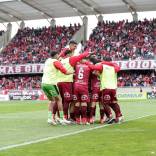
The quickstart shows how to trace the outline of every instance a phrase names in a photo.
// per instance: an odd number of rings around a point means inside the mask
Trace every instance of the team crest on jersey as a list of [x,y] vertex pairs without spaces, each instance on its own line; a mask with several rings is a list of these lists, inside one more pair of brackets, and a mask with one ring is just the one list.
[[108,95],[104,95],[104,100],[108,101],[111,100],[111,96],[107,94]]
[[86,95],[82,95],[81,98],[81,100],[87,100],[88,98],[88,96]]
[[68,98],[67,97],[69,98],[70,96],[69,92],[65,92],[64,95],[64,97]]
[[98,99],[99,95],[98,97],[98,94],[93,94],[92,99]]
[[73,100],[77,100],[77,99],[76,95],[73,95]]

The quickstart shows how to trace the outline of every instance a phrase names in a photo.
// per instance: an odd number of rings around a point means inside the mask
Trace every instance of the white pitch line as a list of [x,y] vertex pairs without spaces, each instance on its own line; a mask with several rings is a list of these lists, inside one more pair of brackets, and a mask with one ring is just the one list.
[[[84,129],[74,132],[72,132],[64,134],[51,137],[44,138],[36,140],[26,142],[18,144],[11,145],[2,147],[1,146],[0,151],[1,151],[17,147],[19,147],[23,146],[37,143],[50,140],[59,138],[72,135],[78,134],[84,132],[93,130],[105,127],[112,125],[113,124],[109,124],[105,125],[102,125],[90,128]],[[132,121],[147,117],[151,116],[156,115],[156,114],[151,114],[153,115],[147,115],[143,116],[133,119],[128,120],[124,122]]]

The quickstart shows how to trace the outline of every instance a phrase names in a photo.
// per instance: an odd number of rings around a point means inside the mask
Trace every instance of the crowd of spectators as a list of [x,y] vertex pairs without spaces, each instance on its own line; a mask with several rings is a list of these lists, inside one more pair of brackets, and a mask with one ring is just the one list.
[[[89,40],[85,43],[83,45],[84,48],[91,48],[96,54],[98,58],[102,59],[105,57],[111,57],[114,62],[114,60],[153,59],[156,57],[156,19],[150,20],[143,20],[145,21],[131,22],[126,21],[112,22],[105,22],[99,23],[90,36]],[[0,65],[16,64],[37,63],[44,63],[49,56],[49,50],[60,50],[67,45],[68,42],[76,32],[81,28],[80,24],[76,25],[73,26],[65,27],[58,26],[54,28],[48,27],[47,29],[46,27],[37,29],[24,28],[23,30],[19,30],[15,37],[12,40],[0,54]],[[142,87],[146,87],[154,85],[156,86],[156,72],[148,71],[145,72],[141,71],[137,72],[131,71],[121,71],[118,76],[118,87],[135,87],[137,86]],[[7,89],[40,89],[41,81],[41,76],[23,75],[24,76],[6,76],[0,77],[0,90]]]
[[16,90],[30,89],[28,90],[35,89],[39,89],[41,88],[40,84],[41,86],[41,76],[35,76],[25,75],[23,76],[11,76],[5,77],[7,76],[1,77],[0,78],[0,90],[13,90],[16,89],[14,90],[18,89]]
[[156,86],[156,72],[149,71],[147,72],[148,71],[144,72],[129,71],[125,72],[127,71],[123,71],[119,73],[118,78],[118,87],[139,87],[137,86],[143,87]]
[[[121,60],[144,59],[152,59],[156,57],[156,19],[150,20],[145,19],[144,21],[140,21],[136,22],[135,21],[129,22],[125,20],[117,22],[109,22],[107,21],[99,22],[97,26],[93,31],[88,41],[83,44],[84,48],[90,48],[95,52],[98,57],[102,59],[104,57],[110,57],[114,60]],[[15,37],[12,40],[0,54],[0,65],[5,64],[14,64],[37,63],[43,63],[48,58],[50,50],[60,50],[67,45],[68,42],[72,37],[76,31],[80,29],[80,24],[75,24],[74,26],[70,25],[69,27],[62,26],[56,26],[55,28],[47,27],[36,29],[24,28],[23,30],[19,30]]]
[[[145,87],[156,86],[156,72],[149,71],[143,72],[131,71],[121,71],[118,76],[118,87]],[[17,90],[30,89],[28,90],[35,89],[40,89],[41,85],[41,75],[36,76],[32,75],[25,75],[21,76],[15,75],[17,76],[6,76],[0,77],[0,90],[4,90],[8,89],[9,90],[13,89]]]
[[152,59],[155,57],[156,53],[156,19],[150,20],[145,19],[144,21],[132,22],[125,21],[125,20],[117,22],[104,22],[98,23],[97,27],[95,28],[90,36],[90,39],[85,43],[84,47],[86,47],[90,48],[95,51],[97,56],[102,59],[104,57],[110,57],[114,60],[122,60],[143,59]]
[[71,24],[69,27],[61,26],[57,26],[53,28],[51,27],[45,28],[47,27],[36,29],[32,28],[32,29],[27,27],[22,30],[20,29],[19,28],[18,32],[12,40],[0,54],[0,65],[11,64],[17,64],[36,63],[44,63],[47,58],[48,58],[49,54],[48,52],[51,50],[60,50],[67,45],[68,42],[72,37],[75,33],[77,31],[81,28],[80,24],[75,24],[72,26]]

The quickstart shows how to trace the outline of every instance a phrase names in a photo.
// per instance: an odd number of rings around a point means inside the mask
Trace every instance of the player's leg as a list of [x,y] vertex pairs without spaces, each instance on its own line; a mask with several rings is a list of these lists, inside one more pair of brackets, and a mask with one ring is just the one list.
[[72,83],[68,82],[64,83],[60,83],[59,88],[61,90],[60,94],[61,92],[62,102],[63,104],[64,118],[68,119],[68,117],[69,107],[72,100]]
[[104,124],[105,120],[104,106],[103,105],[100,101],[99,103],[100,113],[100,123],[103,124]]
[[64,117],[63,107],[62,103],[62,99],[60,95],[59,96],[59,92],[57,86],[53,86],[55,87],[55,95],[54,95],[56,103],[57,103],[58,108],[60,116],[59,121],[61,124],[70,124],[70,121],[67,121]]
[[106,116],[105,123],[108,123],[109,124],[114,120],[111,109],[109,105],[110,104],[103,104],[104,110],[104,112]]
[[76,101],[78,102],[75,102],[74,112],[77,125],[78,124],[80,124],[80,102]]
[[94,122],[94,115],[96,104],[98,102],[91,102],[90,113],[90,123],[93,124]]
[[82,123],[82,124],[86,124],[87,122],[87,103],[85,102],[81,102],[81,108],[82,120],[81,119]]
[[53,90],[53,86],[51,85],[43,84],[41,85],[42,89],[47,97],[49,101],[48,108],[48,118],[47,122],[51,124],[56,125],[55,119],[54,121],[52,114],[53,112],[53,108],[55,104],[55,100],[52,94]]
[[115,113],[116,119],[115,117],[115,122],[118,123],[124,122],[123,121],[123,117],[120,107],[118,103],[118,101],[116,97],[116,90],[110,90],[111,94],[111,98],[112,100],[110,101],[113,101],[109,104],[111,108],[112,108]]
[[[101,95],[100,101],[101,109],[100,109],[102,116],[100,120],[101,123],[106,123],[113,119],[111,110],[109,105],[111,98],[107,90],[105,89],[103,90],[102,90],[100,95]],[[104,113],[104,116],[105,114],[104,118],[102,118]]]
[[74,84],[73,95],[73,103],[75,104],[74,108],[74,112],[75,118],[77,124],[80,124],[80,101],[79,90],[79,86],[75,85]]
[[57,113],[58,111],[59,113],[58,108],[56,101],[53,107],[53,111],[52,116],[53,114],[53,119],[55,120]]
[[81,106],[82,120],[82,124],[88,124],[87,119],[87,104],[90,102],[88,89],[89,88],[85,87],[81,90]]
[[96,106],[99,102],[99,98],[100,96],[99,95],[99,91],[92,91],[91,97],[91,101],[90,114],[90,122],[91,124],[94,123],[95,119]]
[[69,108],[70,116],[68,120],[71,121],[72,125],[73,123],[74,125],[76,120],[74,110],[75,106],[75,102],[73,101],[71,101]]

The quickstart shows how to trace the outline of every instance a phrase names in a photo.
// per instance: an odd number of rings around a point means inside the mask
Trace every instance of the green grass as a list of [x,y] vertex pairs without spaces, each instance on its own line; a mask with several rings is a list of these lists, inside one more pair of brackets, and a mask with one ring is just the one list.
[[48,106],[44,104],[47,104],[47,101],[15,101],[7,102],[9,101],[5,102],[7,101],[4,102],[0,101],[0,114],[5,113],[11,113],[26,112],[34,111],[45,110],[47,107]]
[[[0,151],[0,156],[57,156],[61,155],[66,156],[75,156],[79,155],[84,156],[94,156],[98,155],[113,156],[145,156],[156,155],[156,112],[156,100],[150,101],[121,101],[120,104],[124,115],[126,120],[131,120],[133,121],[128,121],[120,125],[113,125],[90,131],[85,132],[78,134],[70,136],[63,137],[25,146],[9,149],[4,151]],[[10,145],[16,144],[48,137],[58,136],[74,132],[81,130],[99,126],[98,124],[90,126],[49,126],[46,124],[47,114],[47,109],[46,102],[41,103],[38,101],[31,101],[27,102],[23,101],[24,102],[4,103],[0,103],[0,148]],[[152,116],[136,120],[136,118],[145,116],[150,115]]]

